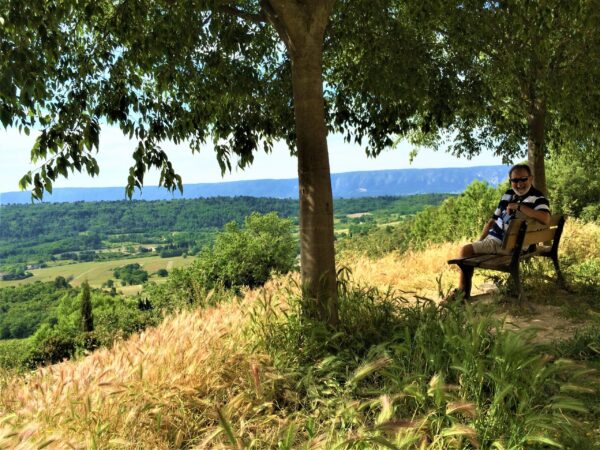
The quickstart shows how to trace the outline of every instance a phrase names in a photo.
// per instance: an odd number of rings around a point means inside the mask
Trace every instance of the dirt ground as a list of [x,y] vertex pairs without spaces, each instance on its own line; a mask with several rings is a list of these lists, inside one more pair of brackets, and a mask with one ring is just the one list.
[[[476,293],[469,301],[470,304],[479,304],[495,308],[494,316],[504,320],[505,329],[517,331],[528,329],[536,332],[534,342],[541,343],[549,343],[553,341],[564,340],[573,337],[577,330],[585,327],[590,323],[586,320],[572,319],[566,316],[564,307],[539,303],[531,301],[526,298],[519,304],[502,303],[499,299],[500,295],[495,285],[491,283],[485,283],[477,286]],[[570,293],[559,291],[554,293],[555,299],[558,295],[565,304],[569,302]]]

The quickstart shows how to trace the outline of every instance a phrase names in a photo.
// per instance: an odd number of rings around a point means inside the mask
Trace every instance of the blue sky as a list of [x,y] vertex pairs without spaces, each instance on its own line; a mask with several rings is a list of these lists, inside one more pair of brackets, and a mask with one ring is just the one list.
[[[209,144],[199,153],[192,155],[185,145],[176,145],[166,142],[163,147],[168,153],[176,171],[182,176],[184,184],[271,178],[293,178],[297,176],[297,167],[295,158],[291,157],[285,143],[276,144],[272,154],[257,153],[253,165],[243,171],[236,169],[222,177],[214,154]],[[368,158],[358,145],[345,143],[340,135],[330,135],[328,141],[330,156],[331,173],[388,169],[458,167],[501,164],[501,158],[492,155],[491,151],[469,160],[457,158],[442,151],[435,152],[429,149],[420,149],[411,165],[409,161],[410,145],[405,143],[384,152],[376,158]],[[60,179],[55,182],[54,187],[112,187],[125,185],[129,168],[132,164],[131,155],[136,144],[123,136],[119,129],[103,126],[100,138],[100,151],[97,157],[100,168],[100,175],[94,178],[77,173],[70,175],[68,179]],[[29,161],[30,150],[35,138],[35,133],[27,136],[14,129],[0,130],[0,192],[18,191],[18,180],[29,170],[35,169],[41,163],[33,164]],[[156,171],[146,174],[145,185],[158,185],[159,176]]]

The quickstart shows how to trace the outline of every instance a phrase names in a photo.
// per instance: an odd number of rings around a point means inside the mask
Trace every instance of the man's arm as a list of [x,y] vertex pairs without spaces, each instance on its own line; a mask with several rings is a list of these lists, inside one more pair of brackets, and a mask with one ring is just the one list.
[[546,210],[536,210],[532,208],[521,203],[508,203],[507,210],[511,213],[515,211],[519,211],[529,218],[532,218],[545,225],[550,225],[550,213]]
[[486,224],[483,229],[480,237],[479,240],[483,240],[488,234],[495,221],[492,217]]

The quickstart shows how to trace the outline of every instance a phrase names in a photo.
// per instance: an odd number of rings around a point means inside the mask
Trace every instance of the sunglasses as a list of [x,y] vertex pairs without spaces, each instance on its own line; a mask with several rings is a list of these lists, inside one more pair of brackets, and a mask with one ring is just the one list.
[[515,178],[511,178],[510,181],[512,183],[516,184],[520,182],[527,182],[530,177],[528,176],[524,176],[526,177]]

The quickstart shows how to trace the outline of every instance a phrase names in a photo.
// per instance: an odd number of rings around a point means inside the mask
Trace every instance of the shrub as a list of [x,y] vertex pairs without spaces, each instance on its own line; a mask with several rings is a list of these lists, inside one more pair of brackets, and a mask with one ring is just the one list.
[[57,334],[52,334],[40,341],[37,345],[31,352],[25,361],[25,365],[30,368],[33,369],[41,365],[52,364],[57,363],[65,359],[69,359],[74,355],[77,345],[76,339],[74,337]]
[[473,239],[479,236],[485,224],[492,215],[506,186],[502,185],[495,189],[484,182],[473,181],[460,196],[447,198],[440,206],[430,207],[419,213],[407,223],[407,238],[413,248],[422,248],[431,242],[441,242],[454,241],[464,238]]
[[148,275],[147,271],[143,270],[139,263],[133,263],[125,266],[114,269],[113,274],[116,278],[122,280],[123,285],[132,285],[141,284],[145,283],[148,279]]
[[254,213],[245,219],[244,224],[240,226],[234,222],[226,224],[223,231],[216,235],[214,244],[210,249],[202,251],[191,270],[198,276],[198,280],[205,289],[212,289],[219,286],[227,288],[237,288],[243,286],[255,287],[263,285],[269,278],[272,272],[286,273],[293,269],[297,252],[297,247],[292,235],[292,224],[290,220],[279,218],[275,212],[264,215]]

